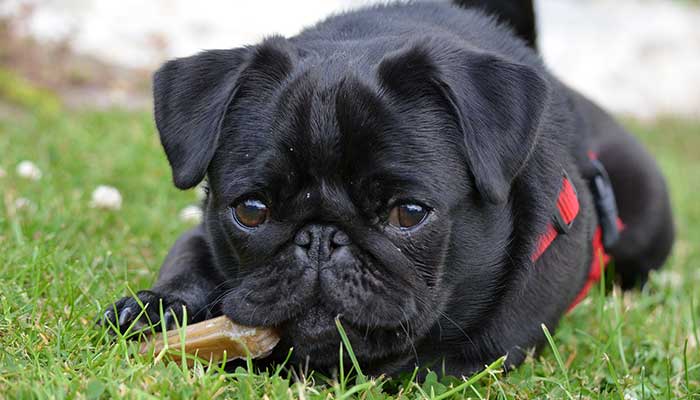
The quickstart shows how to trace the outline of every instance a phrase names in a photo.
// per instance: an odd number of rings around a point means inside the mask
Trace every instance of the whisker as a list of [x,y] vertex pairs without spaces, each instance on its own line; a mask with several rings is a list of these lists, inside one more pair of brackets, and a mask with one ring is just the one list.
[[400,308],[401,313],[404,315],[404,319],[405,319],[408,326],[406,329],[401,321],[399,321],[399,325],[403,328],[405,333],[406,333],[407,341],[409,341],[412,350],[415,358],[416,364],[416,365],[420,365],[417,350],[415,346],[415,344],[412,337],[410,333],[410,322],[406,313],[404,309]]

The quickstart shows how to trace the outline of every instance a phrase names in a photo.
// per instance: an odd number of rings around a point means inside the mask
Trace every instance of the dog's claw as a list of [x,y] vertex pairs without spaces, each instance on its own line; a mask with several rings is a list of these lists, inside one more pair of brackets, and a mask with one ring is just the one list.
[[110,323],[114,324],[114,313],[112,309],[107,309],[103,314],[103,318],[98,321],[99,325],[109,325]]
[[131,308],[129,307],[125,307],[120,313],[119,317],[118,324],[120,327],[124,327],[126,325],[130,322],[133,312]]
[[184,305],[176,304],[171,307],[164,313],[163,318],[166,330],[170,330],[175,329],[183,325],[184,321],[184,311],[185,307]]
[[164,314],[163,318],[166,331],[167,330],[169,330],[175,327],[175,319],[174,317],[171,309],[168,309]]

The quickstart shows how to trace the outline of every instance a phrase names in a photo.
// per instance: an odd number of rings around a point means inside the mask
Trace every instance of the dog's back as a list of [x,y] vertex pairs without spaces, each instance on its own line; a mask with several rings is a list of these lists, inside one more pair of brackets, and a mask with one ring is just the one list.
[[[514,41],[512,25],[520,22],[510,20],[510,17],[498,16],[496,7],[485,9],[480,3],[488,4],[488,2],[472,2],[466,8],[447,3],[424,2],[407,5],[398,3],[386,5],[380,5],[331,17],[289,39],[297,46],[317,53],[324,58],[353,58],[358,63],[365,61],[375,63],[388,53],[414,43],[435,38],[465,43],[477,50],[491,52],[503,57],[531,65],[541,65],[538,55],[526,44],[534,44],[534,30],[523,29],[522,35],[516,31],[522,42]],[[534,29],[534,18],[531,25]],[[523,5],[522,10],[528,9]]]

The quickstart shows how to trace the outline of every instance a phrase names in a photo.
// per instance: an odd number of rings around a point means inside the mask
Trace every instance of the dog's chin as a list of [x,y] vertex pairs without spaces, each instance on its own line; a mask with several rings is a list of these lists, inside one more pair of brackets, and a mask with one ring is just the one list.
[[[340,322],[350,342],[354,353],[361,364],[366,365],[374,364],[380,360],[384,360],[401,357],[410,346],[411,342],[406,335],[406,331],[402,329],[391,329],[379,328],[371,329],[356,326],[343,319],[342,315],[335,315],[320,305],[314,305],[304,312],[277,325],[282,338],[275,351],[278,357],[285,358],[292,348],[290,362],[294,364],[303,364],[322,371],[337,368],[339,364],[339,351],[342,340],[337,326],[336,319]],[[349,352],[345,351],[345,357]]]
[[[339,344],[341,338],[335,322],[335,316],[320,306],[316,306],[283,323],[279,328],[284,339],[282,343],[293,349],[292,358],[299,361],[307,361],[318,366],[331,367],[337,363]],[[347,324],[343,324],[345,329],[351,329]]]

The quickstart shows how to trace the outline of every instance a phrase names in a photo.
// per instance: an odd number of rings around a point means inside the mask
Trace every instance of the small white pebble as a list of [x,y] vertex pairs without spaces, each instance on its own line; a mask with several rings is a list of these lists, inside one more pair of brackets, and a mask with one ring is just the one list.
[[32,162],[26,160],[20,162],[17,166],[16,170],[18,175],[24,178],[36,181],[42,177],[42,173],[38,166]]
[[179,214],[180,220],[184,222],[191,223],[195,224],[200,222],[202,218],[203,213],[201,208],[195,205],[190,205],[181,210]]
[[6,175],[6,171],[2,168],[0,166],[0,178],[4,178]]
[[30,200],[26,198],[20,197],[21,198],[17,198],[14,202],[14,208],[19,211],[22,210],[31,211],[36,209],[36,207],[34,203]]
[[119,191],[115,188],[110,186],[100,185],[92,192],[92,199],[89,207],[112,210],[120,210],[122,203],[122,197]]

